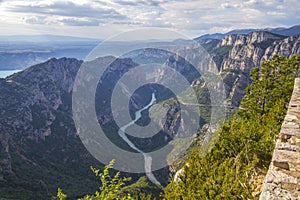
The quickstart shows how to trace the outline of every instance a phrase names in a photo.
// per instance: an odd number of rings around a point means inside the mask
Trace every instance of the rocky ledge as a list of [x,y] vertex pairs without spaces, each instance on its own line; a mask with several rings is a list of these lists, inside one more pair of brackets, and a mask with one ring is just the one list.
[[280,136],[276,143],[275,149],[273,153],[273,157],[263,186],[262,192],[260,196],[260,200],[293,200],[300,199],[300,77],[295,80],[294,90],[289,105],[288,111],[281,128]]

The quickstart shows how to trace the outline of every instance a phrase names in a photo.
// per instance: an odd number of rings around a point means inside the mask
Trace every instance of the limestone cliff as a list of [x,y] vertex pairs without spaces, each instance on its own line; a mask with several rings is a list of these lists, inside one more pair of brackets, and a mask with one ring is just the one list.
[[[94,180],[88,176],[90,164],[100,165],[87,151],[83,146],[76,134],[74,123],[72,119],[71,104],[73,83],[77,72],[82,62],[75,59],[62,58],[58,59],[53,58],[46,62],[29,68],[5,79],[0,79],[0,194],[11,194],[12,187],[20,191],[6,198],[21,198],[23,194],[33,197],[42,199],[55,191],[58,186],[72,190],[73,194],[79,195],[88,192],[86,188],[90,188],[92,193]],[[273,54],[281,54],[287,57],[300,53],[300,36],[285,37],[265,32],[254,32],[246,35],[229,35],[220,40],[209,40],[204,45],[209,51],[216,63],[224,80],[226,92],[230,103],[233,107],[238,107],[244,94],[244,90],[250,84],[249,73],[252,68],[260,65],[261,61],[269,59]],[[132,67],[136,65],[133,60],[124,58],[119,60],[106,71],[108,79],[107,85],[117,80]],[[168,57],[166,64],[175,69],[180,70],[179,64],[185,64],[179,59],[172,59],[167,53],[160,57],[154,57],[148,52],[155,61],[164,61]],[[100,122],[107,123],[113,117],[109,114],[102,116],[98,116]],[[82,184],[77,179],[88,177],[83,187],[77,187]],[[142,143],[145,147],[152,146],[153,141]],[[107,94],[108,88],[104,88],[99,96]],[[136,57],[135,60],[143,60],[150,57],[144,57]],[[204,84],[201,82],[193,84],[193,88]],[[169,112],[177,112],[177,106],[174,106]],[[167,127],[168,131],[173,129],[176,125]],[[104,102],[103,106],[104,112],[107,106]],[[201,125],[205,124],[205,119],[201,120]],[[191,71],[182,71],[189,75]],[[137,103],[134,107],[141,106]],[[200,99],[204,101],[205,97]]]
[[[250,83],[249,75],[251,70],[255,67],[259,67],[261,62],[265,60],[269,60],[272,56],[278,54],[287,57],[300,53],[300,36],[293,36],[289,37],[278,35],[272,33],[260,31],[261,32],[254,32],[244,35],[227,35],[217,43],[215,40],[208,41],[208,43],[202,42],[205,49],[207,49],[213,58],[224,79],[226,91],[230,102],[233,107],[238,107],[244,95],[244,90]],[[210,45],[214,45],[213,49]]]

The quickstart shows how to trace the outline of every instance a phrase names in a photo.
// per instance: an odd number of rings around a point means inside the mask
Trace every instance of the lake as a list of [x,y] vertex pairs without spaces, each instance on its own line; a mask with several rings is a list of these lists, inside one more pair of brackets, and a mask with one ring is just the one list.
[[8,76],[18,72],[22,70],[5,70],[1,71],[0,69],[0,78],[6,78]]

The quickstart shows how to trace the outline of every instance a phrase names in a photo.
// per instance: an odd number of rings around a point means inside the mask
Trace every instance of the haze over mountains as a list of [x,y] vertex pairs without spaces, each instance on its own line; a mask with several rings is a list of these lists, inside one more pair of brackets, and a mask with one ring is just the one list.
[[[17,35],[13,36],[0,36],[0,57],[1,61],[0,66],[0,70],[17,70],[24,69],[29,66],[43,62],[53,57],[59,58],[62,57],[68,57],[83,60],[90,52],[94,48],[101,42],[99,39],[83,38],[66,36],[50,35]],[[238,34],[247,34],[256,31],[264,31],[285,36],[296,36],[300,31],[300,25],[287,28],[277,28],[255,29],[247,29],[235,30],[225,33],[206,34],[196,38],[193,40],[202,41],[206,39],[216,39],[220,40],[227,35]],[[107,51],[111,52],[118,51],[122,46],[122,42],[113,44],[114,48]]]
[[20,35],[18,36],[0,36],[0,57],[1,61],[0,66],[0,70],[10,70],[23,69],[30,66],[47,60],[53,57],[68,57],[80,59],[84,59],[87,54],[97,45],[99,44],[99,41],[94,39],[72,37],[66,36],[44,35],[24,36]]

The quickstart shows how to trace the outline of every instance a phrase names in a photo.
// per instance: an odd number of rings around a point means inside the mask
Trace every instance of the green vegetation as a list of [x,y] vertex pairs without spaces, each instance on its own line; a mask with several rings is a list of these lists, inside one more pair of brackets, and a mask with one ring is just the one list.
[[[215,145],[203,150],[201,147],[197,147],[190,152],[179,181],[170,183],[166,188],[162,199],[258,199],[264,177],[266,173],[271,159],[275,141],[278,136],[286,112],[293,88],[294,83],[294,79],[298,74],[300,63],[300,55],[288,59],[281,56],[275,56],[269,61],[263,62],[260,68],[253,69],[250,76],[253,83],[246,90],[246,95],[242,101],[240,109],[224,124],[223,128],[216,131],[213,136],[213,140],[215,140]],[[135,183],[125,187],[126,178],[121,178],[119,172],[112,178],[108,170],[112,168],[112,162],[101,172],[93,168],[91,169],[100,179],[101,185],[94,195],[84,195],[83,200],[100,199],[160,199],[162,189],[149,182],[146,177],[142,177]],[[66,196],[59,188],[57,196],[60,200],[66,199]]]
[[[24,152],[11,152],[11,158],[13,162],[12,166],[15,174],[9,181],[0,183],[0,196],[9,199],[50,199],[52,195],[54,195],[58,185],[62,187],[69,195],[69,197],[75,198],[79,195],[94,191],[97,186],[97,180],[92,175],[89,170],[89,165],[93,165],[101,168],[101,165],[91,156],[87,152],[79,139],[74,137],[70,137],[66,139],[62,137],[52,135],[47,137],[44,143],[26,142],[32,147],[32,151]],[[54,142],[56,149],[52,147]],[[77,149],[71,148],[76,145]],[[58,156],[53,156],[54,154]]]
[[227,46],[222,46],[214,49],[210,52],[208,53],[211,53],[213,55],[213,59],[216,64],[216,66],[217,66],[219,70],[221,65],[221,64],[225,58],[228,58],[230,50],[231,51],[233,47],[232,45],[225,45]]
[[227,46],[222,46],[213,50],[211,53],[218,55],[223,58],[227,58],[229,53],[233,47],[232,45],[225,45]]
[[219,138],[215,145],[209,153],[204,156],[200,149],[196,149],[191,152],[183,171],[178,182],[171,182],[166,188],[164,199],[257,199],[260,191],[261,184],[267,171],[271,158],[275,140],[278,136],[287,108],[293,88],[294,83],[294,79],[298,72],[300,63],[300,55],[288,59],[281,56],[275,56],[269,61],[262,63],[260,68],[256,68],[251,72],[252,84],[247,88],[246,93],[241,105],[241,109],[229,120],[225,124],[222,130],[218,130]]
[[276,41],[281,40],[287,37],[282,35],[272,33],[268,33],[271,34],[275,37],[277,38],[269,38],[266,40],[259,42],[257,42],[253,43],[254,46],[262,49],[266,49],[270,46]]
[[[260,191],[260,186],[269,165],[275,141],[278,136],[287,108],[294,85],[294,77],[298,74],[300,59],[299,55],[289,59],[279,56],[274,56],[272,60],[262,63],[261,68],[255,68],[251,73],[252,84],[247,88],[245,97],[242,102],[241,107],[225,124],[223,128],[215,132],[212,138],[216,143],[203,150],[199,146],[190,152],[180,182],[171,182],[165,189],[164,199],[257,199]],[[140,178],[137,182],[128,186],[124,186],[128,179],[121,177],[120,172],[111,177],[112,163],[105,167],[103,171],[91,168],[94,173],[100,180],[100,188],[98,181],[89,170],[88,165],[98,166],[99,162],[90,155],[76,136],[64,137],[73,131],[69,128],[72,124],[71,117],[59,109],[55,115],[56,117],[51,126],[52,134],[45,137],[41,143],[31,140],[24,140],[22,145],[28,148],[10,149],[12,164],[13,174],[0,183],[0,196],[4,199],[50,199],[56,191],[58,185],[62,187],[70,199],[75,199],[81,197],[85,199],[159,199],[162,188],[156,186],[144,177]],[[33,120],[40,128],[44,119],[38,112],[43,107],[30,107],[33,111]],[[204,87],[195,90],[198,96],[206,97],[208,90]],[[60,188],[55,198],[62,200],[68,198]],[[209,98],[201,98],[203,104],[208,103]],[[7,156],[3,149],[0,153],[2,157]],[[180,101],[189,101],[188,95]],[[174,100],[163,102],[170,105]],[[228,78],[228,83],[233,84]],[[180,141],[184,147],[184,141]],[[88,193],[94,195],[84,195]],[[235,74],[239,74],[238,70]]]
[[[90,167],[92,171],[99,179],[101,183],[101,186],[99,187],[99,191],[96,191],[94,195],[86,195],[82,198],[79,199],[84,200],[111,200],[115,199],[120,200],[130,200],[132,199],[130,195],[130,194],[125,195],[124,197],[120,198],[117,197],[118,193],[120,190],[125,184],[125,182],[129,181],[131,179],[125,177],[121,178],[120,176],[120,172],[117,172],[112,178],[109,171],[113,166],[114,161],[111,161],[108,165],[104,167],[103,172],[99,172],[101,171],[95,168],[91,167]],[[63,193],[61,189],[59,188],[58,187],[57,198],[57,199],[62,200],[63,200],[67,199],[67,195]]]
[[138,181],[131,185],[125,187],[120,190],[119,196],[123,197],[129,194],[130,194],[133,199],[138,200],[136,199],[145,200],[151,200],[158,199],[160,198],[160,194],[163,192],[163,188],[154,184],[145,176],[142,176]]
[[220,40],[218,39],[208,39],[207,41],[203,42],[201,42],[201,44],[206,51],[210,53],[210,52],[214,50],[215,47],[219,44]]
[[[72,132],[71,117],[57,110],[56,117],[51,126],[51,135],[45,137],[42,141],[29,140],[22,139],[25,149],[11,148],[9,153],[11,161],[12,173],[5,176],[5,180],[0,181],[0,198],[30,200],[50,199],[56,192],[58,186],[62,187],[70,199],[74,199],[84,194],[94,192],[98,186],[98,181],[89,170],[89,166],[92,165],[98,168],[102,169],[103,165],[93,157],[86,149],[78,137],[70,135]],[[9,155],[4,151],[0,158],[5,158]],[[14,136],[21,138],[22,134]]]
[[[110,171],[113,167],[114,161],[113,159],[107,166],[105,166],[102,172],[96,168],[90,167],[92,171],[99,179],[101,184],[98,191],[95,192],[94,195],[84,195],[84,197],[77,200],[154,200],[160,196],[162,189],[149,181],[146,177],[142,177],[135,183],[129,186],[125,186],[126,182],[130,181],[131,178],[122,177],[119,171],[112,177]],[[53,199],[60,200],[66,200],[68,196],[64,194],[61,188],[58,188],[57,195]]]
[[270,39],[257,43],[253,43],[254,46],[259,48],[264,49],[268,48],[275,40],[276,42],[276,39]]

